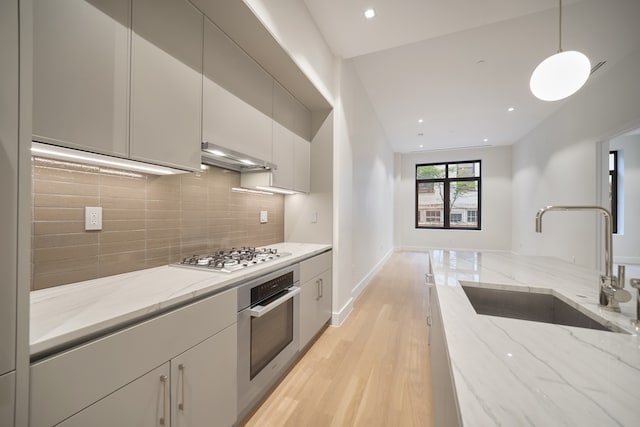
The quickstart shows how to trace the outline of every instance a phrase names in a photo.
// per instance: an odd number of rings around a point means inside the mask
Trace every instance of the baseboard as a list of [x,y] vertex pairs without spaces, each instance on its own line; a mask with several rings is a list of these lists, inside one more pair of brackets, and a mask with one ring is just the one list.
[[352,290],[352,299],[356,300],[362,292],[368,285],[372,279],[379,271],[386,262],[391,256],[395,252],[392,247],[370,271]]
[[640,258],[638,257],[623,257],[625,256],[619,257],[615,257],[614,255],[614,263],[617,264],[640,264]]
[[350,298],[340,309],[338,312],[332,312],[331,326],[336,327],[341,326],[344,321],[348,318],[353,309],[353,303],[354,299]]
[[352,311],[354,302],[368,285],[372,279],[379,271],[394,252],[394,248],[391,248],[370,271],[352,290],[351,294],[352,294],[351,298],[340,308],[338,312],[332,312],[331,326],[338,327],[346,320]]

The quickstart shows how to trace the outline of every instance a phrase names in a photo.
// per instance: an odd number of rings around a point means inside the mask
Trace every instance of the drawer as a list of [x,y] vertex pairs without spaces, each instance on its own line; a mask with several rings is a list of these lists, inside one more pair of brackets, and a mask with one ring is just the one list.
[[299,270],[300,276],[300,283],[303,284],[330,268],[331,268],[332,264],[332,251],[328,251],[309,259],[300,262],[300,266]]
[[30,425],[34,427],[54,425],[155,368],[227,327],[237,322],[236,302],[236,289],[226,291],[116,332],[32,364],[30,371]]

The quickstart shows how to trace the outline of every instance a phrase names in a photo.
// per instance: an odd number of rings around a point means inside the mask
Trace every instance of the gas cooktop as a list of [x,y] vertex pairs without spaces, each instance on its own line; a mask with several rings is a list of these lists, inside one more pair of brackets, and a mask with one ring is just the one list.
[[199,269],[225,273],[229,273],[243,269],[248,268],[272,261],[291,255],[291,253],[283,252],[278,252],[277,249],[269,248],[263,248],[243,247],[238,249],[234,248],[227,250],[216,251],[203,255],[195,255],[185,258],[180,262],[172,265],[174,266]]

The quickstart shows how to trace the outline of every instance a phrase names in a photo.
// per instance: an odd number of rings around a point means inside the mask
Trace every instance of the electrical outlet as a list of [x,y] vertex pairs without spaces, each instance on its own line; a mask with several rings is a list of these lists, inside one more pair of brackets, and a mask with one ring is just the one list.
[[85,230],[89,231],[92,230],[102,230],[102,207],[85,207]]
[[260,211],[260,223],[263,224],[268,222],[268,211]]

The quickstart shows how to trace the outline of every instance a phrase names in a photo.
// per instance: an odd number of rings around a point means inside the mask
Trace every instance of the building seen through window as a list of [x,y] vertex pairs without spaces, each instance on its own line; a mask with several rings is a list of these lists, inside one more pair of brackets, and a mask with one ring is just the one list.
[[452,162],[416,165],[416,228],[472,229],[477,230],[481,228],[480,217],[480,192],[481,188],[480,161]]

